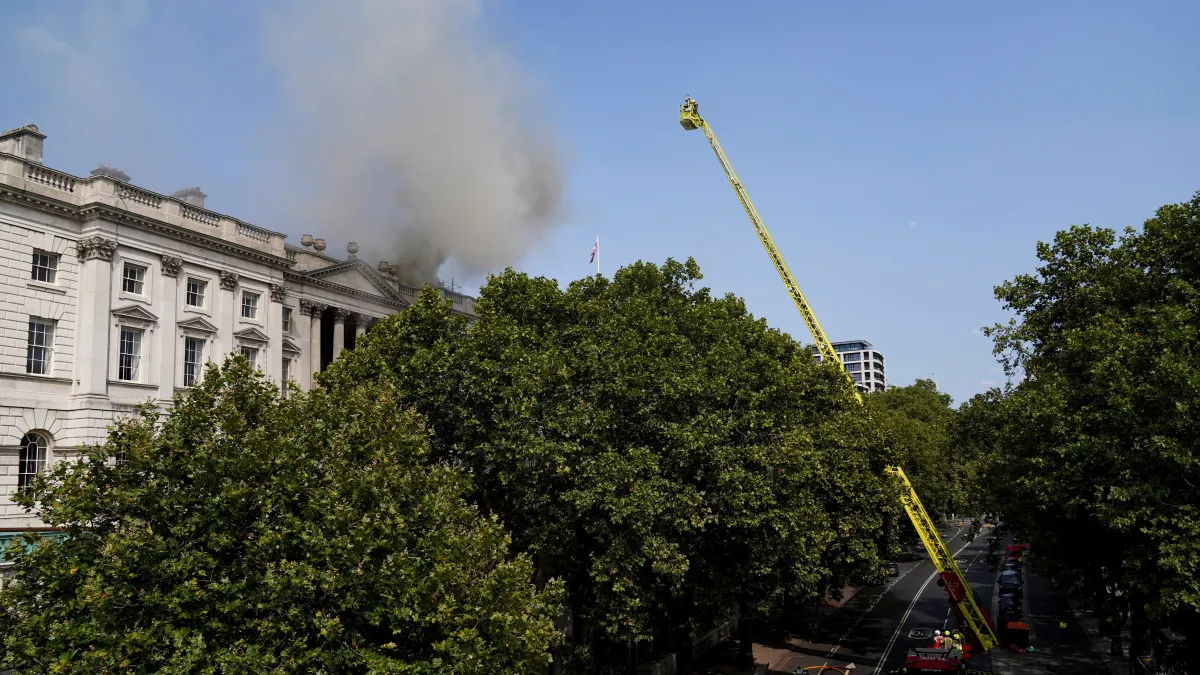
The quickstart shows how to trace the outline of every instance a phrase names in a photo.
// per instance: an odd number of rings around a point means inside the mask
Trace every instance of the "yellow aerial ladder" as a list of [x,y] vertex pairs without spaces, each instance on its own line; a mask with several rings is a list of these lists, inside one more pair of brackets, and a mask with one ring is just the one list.
[[[702,129],[736,193],[760,240],[769,255],[789,294],[807,326],[823,359],[828,362],[841,365],[841,360],[825,333],[759,215],[709,125],[699,116],[697,103],[689,97],[680,108],[680,122],[685,130]],[[843,367],[843,372],[850,383],[856,398],[861,405],[862,399],[857,386]]]
[[[985,652],[999,644],[991,622],[983,612],[957,564],[939,534],[934,523],[925,510],[904,471],[899,466],[887,468],[887,472],[900,478],[904,487],[901,497],[903,505],[926,549],[948,593]],[[680,123],[685,130],[702,129],[727,177],[791,297],[812,335],[818,350],[825,361],[841,365],[841,361],[800,289],[798,284],[768,232],[711,128],[699,114],[696,101],[688,97],[680,108]],[[860,405],[864,402],[853,380],[842,368]]]

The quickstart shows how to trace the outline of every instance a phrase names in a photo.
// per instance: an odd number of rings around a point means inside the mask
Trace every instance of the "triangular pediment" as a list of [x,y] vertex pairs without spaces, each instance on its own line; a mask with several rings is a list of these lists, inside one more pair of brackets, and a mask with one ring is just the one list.
[[140,305],[131,305],[121,308],[113,309],[111,313],[115,317],[128,320],[147,323],[158,322],[158,317],[154,314]]
[[309,277],[353,289],[360,292],[367,293],[395,301],[404,301],[395,287],[368,264],[361,260],[355,260],[312,271],[307,273]]
[[177,323],[178,328],[184,330],[188,330],[207,333],[215,333],[219,330],[217,327],[202,317],[194,317]]
[[262,331],[255,327],[250,327],[234,333],[234,337],[240,340],[244,341],[266,343],[269,341],[269,337]]
[[299,354],[301,351],[297,345],[291,340],[287,338],[284,338],[281,343],[281,348],[284,353]]

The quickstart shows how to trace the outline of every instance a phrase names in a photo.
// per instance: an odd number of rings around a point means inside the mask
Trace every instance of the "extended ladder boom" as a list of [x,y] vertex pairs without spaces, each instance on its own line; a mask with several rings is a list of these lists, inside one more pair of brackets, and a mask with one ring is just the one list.
[[[988,651],[999,644],[992,625],[977,603],[974,595],[927,513],[903,470],[899,466],[886,468],[888,472],[899,477],[903,483],[902,502],[952,600],[978,639],[983,650]],[[772,261],[788,292],[810,331],[823,360],[841,365],[840,359],[823,330],[737,176],[711,128],[699,115],[696,102],[689,97],[680,108],[680,122],[685,130],[702,129],[736,193],[760,240]],[[842,369],[850,383],[860,406],[863,400],[849,373]]]
[[[807,326],[824,361],[842,366],[840,358],[825,333],[759,215],[752,203],[712,130],[698,113],[696,101],[688,98],[680,108],[680,122],[685,130],[702,129],[737,195],[761,242],[770,257],[790,296]],[[857,386],[843,367],[843,372],[851,384],[856,398],[861,405],[862,399]]]
[[946,589],[959,611],[977,637],[983,650],[990,650],[999,643],[990,621],[980,608],[955,560],[942,540],[934,523],[925,510],[903,469],[897,466],[885,469],[890,473],[899,477],[903,484],[902,503],[926,549]]

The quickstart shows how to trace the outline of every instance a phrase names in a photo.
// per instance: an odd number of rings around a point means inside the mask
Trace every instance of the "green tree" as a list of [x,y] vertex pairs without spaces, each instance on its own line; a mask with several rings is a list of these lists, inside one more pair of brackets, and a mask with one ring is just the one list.
[[952,513],[964,514],[969,489],[968,460],[960,448],[954,446],[951,438],[956,412],[951,406],[952,400],[949,395],[938,391],[933,380],[918,379],[914,384],[871,394],[866,397],[866,403],[894,458],[908,475],[924,506],[933,518],[940,519]]
[[524,556],[508,557],[509,539],[494,519],[483,518],[463,500],[471,484],[460,470],[428,463],[427,433],[416,413],[405,410],[388,381],[280,398],[274,386],[255,375],[241,356],[219,369],[210,365],[202,382],[177,399],[163,421],[152,407],[114,426],[105,445],[86,449],[81,461],[61,463],[16,500],[70,535],[62,541],[42,541],[29,552],[11,547],[15,573],[0,592],[0,667],[36,673],[153,672],[389,673],[538,674],[548,664],[559,608],[557,582],[535,591],[531,564]]
[[[811,602],[827,583],[876,573],[885,490],[880,467],[856,455],[866,431],[846,418],[856,407],[841,373],[815,364],[809,350],[750,315],[735,296],[716,298],[695,286],[700,271],[692,260],[658,265],[638,263],[619,270],[613,279],[587,278],[561,289],[555,281],[509,272],[489,278],[476,304],[478,319],[473,325],[453,316],[436,291],[426,291],[412,308],[383,322],[320,378],[332,392],[365,381],[389,381],[431,424],[436,460],[469,466],[476,478],[476,501],[486,512],[499,515],[521,549],[534,555],[541,579],[560,575],[568,584],[575,642],[604,661],[620,663],[638,642],[678,651],[685,662],[695,632],[709,628],[736,599],[747,612],[767,614],[785,602]],[[846,499],[831,498],[828,489],[860,491]]]
[[1012,374],[1026,375],[1001,406],[1007,438],[1003,456],[993,464],[1003,469],[1002,505],[1006,516],[1020,526],[1064,577],[1074,578],[1111,612],[1127,605],[1134,620],[1135,652],[1150,625],[1173,627],[1200,639],[1200,492],[1200,456],[1197,452],[1196,410],[1200,408],[1200,353],[1196,349],[1200,317],[1200,195],[1189,202],[1161,207],[1139,232],[1128,228],[1120,238],[1111,230],[1077,226],[1058,233],[1052,243],[1039,243],[1037,272],[1019,276],[997,288],[996,295],[1017,317],[990,330],[997,352]]

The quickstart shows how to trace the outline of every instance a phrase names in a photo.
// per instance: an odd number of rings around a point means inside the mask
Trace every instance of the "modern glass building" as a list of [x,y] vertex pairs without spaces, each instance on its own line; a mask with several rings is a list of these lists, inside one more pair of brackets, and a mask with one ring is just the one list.
[[[885,364],[883,355],[873,347],[870,342],[863,340],[833,342],[832,346],[839,355],[843,366],[861,391],[866,392],[884,391],[886,387]],[[813,345],[817,361],[821,362],[821,356]]]

